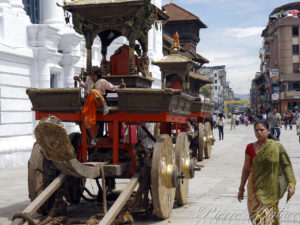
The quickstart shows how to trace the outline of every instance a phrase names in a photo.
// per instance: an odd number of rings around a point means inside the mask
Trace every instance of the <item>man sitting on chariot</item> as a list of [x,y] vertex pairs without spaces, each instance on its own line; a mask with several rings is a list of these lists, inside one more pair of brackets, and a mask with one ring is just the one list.
[[94,146],[98,141],[95,134],[93,130],[93,126],[95,126],[96,122],[96,110],[102,108],[103,112],[103,116],[109,113],[108,107],[105,100],[103,96],[106,94],[106,90],[115,91],[126,86],[125,82],[120,85],[116,86],[104,79],[101,79],[102,75],[99,67],[93,66],[85,82],[81,81],[81,80],[78,76],[74,76],[74,80],[78,81],[80,83],[80,87],[84,88],[87,95],[82,111],[84,117],[84,121],[86,128],[91,140],[90,143],[91,146]]

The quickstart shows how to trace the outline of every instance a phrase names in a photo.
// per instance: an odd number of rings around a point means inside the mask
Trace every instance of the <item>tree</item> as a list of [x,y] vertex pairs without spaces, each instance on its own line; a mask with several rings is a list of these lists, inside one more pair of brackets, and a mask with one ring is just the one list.
[[201,95],[202,95],[206,98],[207,98],[211,99],[212,97],[212,91],[213,87],[212,84],[207,84],[203,86],[202,86],[199,91]]

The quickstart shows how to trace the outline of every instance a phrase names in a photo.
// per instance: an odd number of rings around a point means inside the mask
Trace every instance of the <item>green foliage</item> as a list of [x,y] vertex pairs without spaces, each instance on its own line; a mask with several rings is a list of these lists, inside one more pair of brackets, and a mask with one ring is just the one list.
[[212,95],[212,91],[213,87],[212,84],[207,84],[203,86],[202,86],[199,91],[201,95],[202,94],[205,98],[210,98],[211,100]]

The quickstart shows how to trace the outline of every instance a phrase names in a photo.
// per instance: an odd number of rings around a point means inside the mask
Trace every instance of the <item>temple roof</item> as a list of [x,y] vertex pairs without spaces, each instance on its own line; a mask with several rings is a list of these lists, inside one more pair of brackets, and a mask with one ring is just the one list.
[[202,81],[202,83],[208,84],[213,82],[205,76],[197,74],[193,72],[190,72],[189,75],[191,77],[198,80]]
[[157,60],[153,60],[152,62],[154,65],[169,64],[186,64],[190,63],[194,65],[195,66],[199,66],[199,64],[191,59],[184,56],[179,53],[172,53],[169,55],[165,56],[162,58]]
[[188,11],[173,3],[171,3],[163,6],[163,10],[164,8],[166,12],[165,12],[169,17],[168,22],[173,21],[196,21],[200,27],[201,28],[207,28],[207,26],[195,15]]

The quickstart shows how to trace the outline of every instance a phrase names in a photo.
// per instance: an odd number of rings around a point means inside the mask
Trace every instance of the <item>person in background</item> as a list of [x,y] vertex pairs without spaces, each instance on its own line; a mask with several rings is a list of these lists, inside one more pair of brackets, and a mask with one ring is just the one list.
[[292,130],[292,125],[294,117],[293,113],[290,111],[288,115],[288,118],[290,130]]
[[296,120],[297,122],[300,117],[297,109],[295,114],[294,118],[295,116],[295,122]]
[[280,221],[279,214],[280,212],[278,207],[279,201],[283,196],[286,191],[289,191],[288,200],[295,192],[296,179],[295,178],[291,162],[285,149],[281,143],[268,139],[269,129],[269,124],[265,119],[254,123],[254,130],[257,141],[253,143],[248,144],[245,151],[245,158],[238,195],[238,199],[240,202],[244,199],[245,185],[248,179],[247,190],[247,196],[248,200],[247,203],[249,216],[252,224],[269,225],[279,225]]
[[246,114],[244,117],[244,125],[247,126],[248,126],[249,120],[248,121],[248,116]]
[[285,130],[287,130],[288,120],[288,113],[285,112],[283,116],[283,122]]
[[[282,128],[281,120],[281,116],[278,112],[276,107],[275,106],[272,110],[272,111],[268,116],[268,121],[270,125],[270,127],[271,135],[279,141],[280,139],[280,128]],[[276,138],[275,135],[275,130],[276,132]]]
[[235,130],[236,126],[236,115],[233,113],[231,117],[231,131],[232,129],[233,127]]
[[216,128],[216,123],[217,117],[216,113],[213,113],[212,117],[213,119],[213,128]]
[[296,135],[298,135],[299,137],[299,142],[300,144],[300,118],[298,118],[298,120],[296,122]]
[[238,126],[240,121],[240,114],[237,114],[236,119],[236,126]]
[[265,120],[267,120],[267,114],[265,113],[262,114],[262,119]]
[[224,117],[222,113],[220,113],[217,119],[216,123],[218,127],[219,133],[219,140],[223,140],[224,138]]

